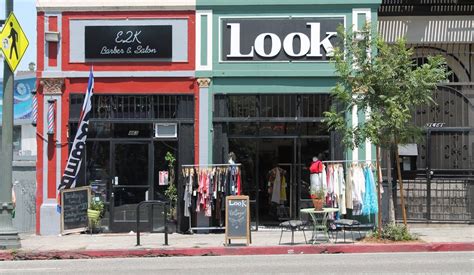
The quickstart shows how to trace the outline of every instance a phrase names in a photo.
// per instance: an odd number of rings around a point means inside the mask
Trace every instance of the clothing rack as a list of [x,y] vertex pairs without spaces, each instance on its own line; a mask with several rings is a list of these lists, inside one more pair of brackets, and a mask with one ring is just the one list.
[[322,161],[322,163],[342,163],[359,162],[374,162],[377,160],[334,160],[332,161]]
[[[239,163],[232,164],[228,163],[229,164],[203,164],[185,165],[181,165],[182,169],[187,168],[196,168],[205,167],[203,168],[209,167],[207,168],[216,167],[235,167],[235,166],[239,167],[242,165]],[[206,227],[204,226],[192,227],[192,214],[193,216],[192,212],[188,218],[189,222],[189,227],[188,232],[189,234],[193,234],[195,230],[208,230],[206,231],[215,230],[222,230],[226,228],[224,227],[220,227],[210,226]]]
[[187,165],[181,165],[182,168],[186,168],[203,167],[218,167],[237,166],[241,166],[240,162],[235,164],[205,164]]

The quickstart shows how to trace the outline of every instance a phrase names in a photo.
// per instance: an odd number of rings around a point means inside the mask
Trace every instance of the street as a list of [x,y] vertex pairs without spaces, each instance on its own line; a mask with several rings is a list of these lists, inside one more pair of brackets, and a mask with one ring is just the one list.
[[366,273],[383,274],[470,274],[474,273],[474,252],[456,252],[438,253],[432,252],[430,253],[342,254],[318,255],[275,255],[253,256],[223,256],[152,258],[141,258],[78,260],[22,261],[8,262],[0,262],[0,274],[134,274],[241,274],[245,273],[260,274],[280,274],[284,273],[313,274],[329,273],[338,274],[362,274]]

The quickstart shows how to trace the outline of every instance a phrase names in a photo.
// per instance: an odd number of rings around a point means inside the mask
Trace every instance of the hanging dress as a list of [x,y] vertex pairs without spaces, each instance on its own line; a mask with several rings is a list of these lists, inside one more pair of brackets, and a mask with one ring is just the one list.
[[340,214],[344,215],[347,214],[346,209],[346,187],[344,173],[344,169],[342,165],[339,165],[338,169],[339,185],[339,193],[340,191],[339,200],[340,198],[339,203]]
[[278,204],[280,203],[281,182],[280,168],[275,168],[275,175],[273,183],[272,194],[271,201]]
[[378,204],[377,197],[375,189],[375,184],[373,174],[370,168],[368,167],[367,166],[364,170],[366,182],[366,188],[363,201],[362,212],[363,215],[369,215],[374,214],[378,212]]

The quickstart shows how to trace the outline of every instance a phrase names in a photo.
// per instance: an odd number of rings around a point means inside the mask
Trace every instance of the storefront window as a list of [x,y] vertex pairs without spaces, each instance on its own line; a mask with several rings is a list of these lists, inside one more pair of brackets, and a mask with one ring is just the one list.
[[[154,166],[153,170],[154,176],[154,199],[168,199],[163,196],[169,185],[170,176],[169,173],[170,172],[169,168],[168,163],[165,159],[167,153],[170,152],[176,160],[178,156],[177,153],[178,141],[159,141],[154,141]],[[174,164],[175,166],[174,172],[175,174],[174,185],[178,184],[178,174],[177,159]]]
[[[193,96],[185,95],[96,95],[92,96],[92,102],[91,119],[116,119],[125,120],[148,119],[164,119],[187,118],[192,118],[194,114]],[[71,94],[70,99],[70,120],[78,120],[81,113],[84,96],[83,94]]]
[[242,191],[244,195],[248,195],[250,198],[250,202],[251,222],[256,224],[257,218],[257,205],[258,188],[256,168],[257,156],[257,140],[241,139],[229,139],[229,152],[233,152],[236,156],[236,162],[241,164],[241,178],[243,186]]
[[264,136],[283,135],[298,135],[300,131],[297,123],[260,123],[259,131],[260,135]]
[[260,117],[276,117],[280,118],[287,117],[297,117],[296,109],[297,110],[297,95],[282,95],[260,95]]
[[93,192],[97,192],[97,196],[101,198],[104,202],[107,199],[105,191],[106,190],[101,187],[105,188],[107,183],[110,179],[110,141],[97,141],[91,140],[86,143],[87,153],[86,151],[87,160],[86,158],[87,166],[87,180],[91,186],[97,186],[97,190],[92,190]]
[[301,139],[301,163],[299,167],[301,175],[301,182],[300,191],[301,199],[310,199],[309,187],[310,185],[310,178],[309,167],[314,156],[318,156],[321,154],[323,160],[328,160],[330,156],[330,148],[329,146],[330,142],[329,138],[309,139]]
[[329,132],[326,125],[324,123],[320,122],[308,122],[306,123],[301,123],[301,135],[306,136],[329,136]]
[[107,122],[90,121],[89,125],[88,134],[88,138],[106,138],[110,137],[112,129],[112,124]]
[[309,95],[301,95],[301,117],[324,117],[324,112],[330,110],[331,102],[329,94],[311,94]]
[[116,123],[113,127],[113,137],[116,138],[148,138],[152,137],[152,126],[154,126],[150,123]]
[[256,123],[229,123],[228,134],[231,135],[257,135],[257,127]]

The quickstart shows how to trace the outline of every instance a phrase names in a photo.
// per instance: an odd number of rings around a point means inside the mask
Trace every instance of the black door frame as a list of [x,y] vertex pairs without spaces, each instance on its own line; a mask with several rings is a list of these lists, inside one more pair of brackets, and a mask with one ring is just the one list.
[[[111,139],[110,142],[110,175],[109,186],[108,191],[110,192],[109,211],[110,218],[109,219],[109,225],[110,231],[115,232],[121,232],[120,228],[127,225],[123,225],[121,226],[114,222],[115,206],[115,201],[114,192],[115,188],[119,188],[120,184],[116,186],[114,182],[116,174],[115,165],[115,150],[117,144],[138,144],[147,145],[148,153],[148,185],[132,186],[135,187],[148,187],[149,199],[153,199],[154,189],[153,183],[154,181],[153,177],[154,177],[153,169],[154,165],[154,149],[152,140],[134,140],[126,139],[128,140],[118,139]],[[150,222],[151,215],[151,211],[150,211],[148,219]]]
[[[228,140],[233,139],[239,140],[248,139],[256,140],[256,151],[255,178],[253,183],[256,188],[253,192],[256,192],[256,199],[249,202],[255,204],[255,226],[257,231],[260,224],[259,209],[259,192],[260,164],[260,159],[259,155],[260,149],[260,145],[263,139],[286,139],[293,140],[293,162],[291,175],[293,177],[290,181],[290,188],[294,188],[291,193],[293,206],[291,207],[290,216],[291,219],[300,219],[300,214],[299,209],[302,201],[310,201],[310,199],[303,199],[301,196],[301,186],[302,174],[299,166],[305,165],[301,161],[302,140],[307,139],[327,139],[329,143],[330,156],[334,156],[334,141],[335,137],[333,135],[321,136],[299,136],[295,135],[261,136],[230,135],[226,137]],[[226,149],[230,151],[230,148]]]

